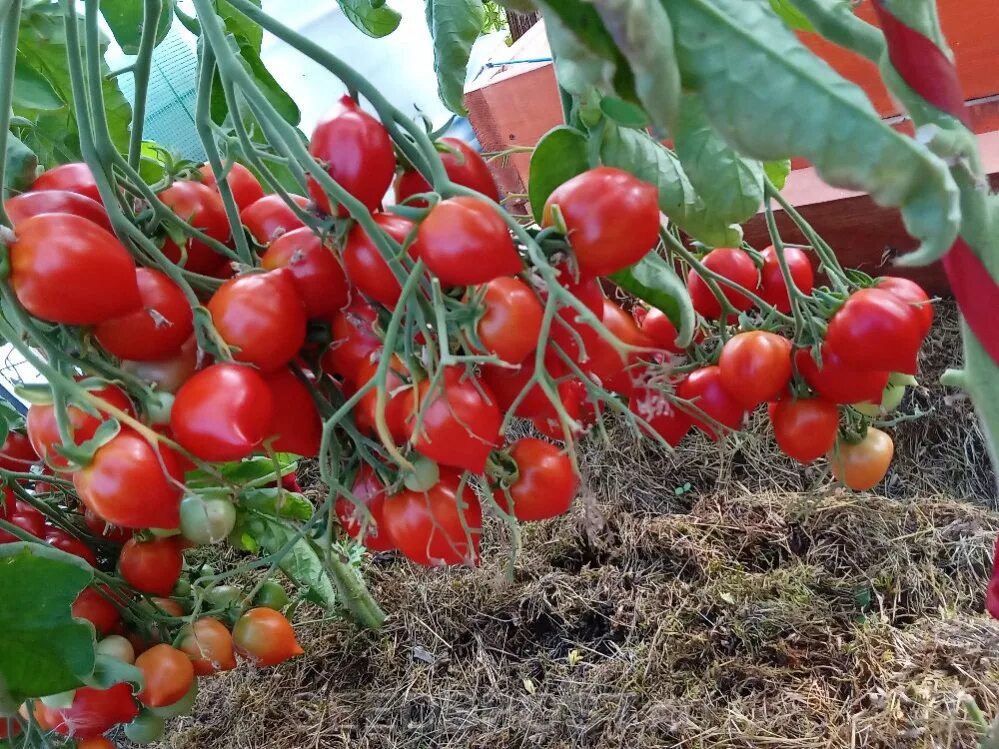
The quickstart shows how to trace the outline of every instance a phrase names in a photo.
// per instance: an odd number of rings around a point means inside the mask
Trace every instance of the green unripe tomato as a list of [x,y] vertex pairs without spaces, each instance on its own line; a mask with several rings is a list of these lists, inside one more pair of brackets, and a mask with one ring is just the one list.
[[128,639],[119,635],[109,635],[97,643],[94,651],[98,654],[106,655],[128,664],[134,663],[135,657],[134,647]]
[[273,580],[268,580],[262,584],[254,599],[254,605],[277,610],[282,610],[290,603],[290,599],[283,587]]
[[871,418],[876,418],[894,412],[900,405],[906,392],[906,387],[903,385],[895,385],[889,384],[883,392],[880,405],[869,402],[854,404],[853,408],[862,414]]
[[244,593],[242,589],[236,586],[230,585],[219,585],[208,589],[205,593],[205,599],[215,607],[227,607],[237,605],[244,597]]
[[213,544],[224,540],[234,528],[236,521],[236,509],[230,501],[221,498],[205,499],[195,494],[183,499],[180,508],[180,529],[183,536],[197,545]]
[[172,393],[158,391],[145,401],[149,422],[154,425],[164,425],[169,424],[171,413],[175,397]]
[[178,529],[171,529],[151,528],[150,531],[153,536],[157,538],[165,538],[180,535],[181,531]]
[[177,597],[184,598],[189,597],[192,591],[192,586],[190,580],[185,577],[181,577],[175,585],[173,595]]
[[198,690],[198,680],[194,679],[187,693],[176,702],[172,704],[157,708],[151,708],[147,711],[157,717],[163,719],[169,719],[191,713],[196,701]]
[[155,742],[163,737],[165,726],[164,719],[155,715],[148,711],[142,711],[132,722],[125,726],[124,731],[126,737],[135,744],[147,744]]
[[917,380],[912,374],[896,373],[892,373],[889,378],[888,384],[891,385],[914,386],[919,384]]

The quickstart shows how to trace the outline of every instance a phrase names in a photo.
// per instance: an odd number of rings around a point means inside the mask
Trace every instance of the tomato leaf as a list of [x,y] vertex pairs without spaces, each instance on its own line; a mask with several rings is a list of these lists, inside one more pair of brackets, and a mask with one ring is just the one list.
[[[287,453],[279,453],[274,456],[279,470],[275,471],[275,462],[268,457],[255,457],[243,461],[226,463],[216,468],[229,484],[243,485],[253,482],[258,484],[268,481],[276,481],[281,477],[289,474],[295,471],[297,464],[297,457]],[[199,470],[186,473],[185,483],[193,489],[218,486],[218,480],[212,475]]]
[[292,519],[305,521],[311,518],[315,508],[302,494],[273,488],[248,489],[240,494],[239,505],[242,510],[247,510],[272,516],[276,518]]
[[[299,587],[306,590],[309,598],[331,611],[335,610],[337,597],[334,583],[324,564],[319,552],[307,538],[300,538],[292,544],[291,549],[280,558],[279,566],[283,573]],[[257,530],[254,534],[256,540],[264,550],[272,554],[281,551],[291,540],[296,532],[282,524],[264,521],[259,517],[253,525]]]
[[678,330],[678,346],[685,347],[691,343],[696,320],[693,306],[684,283],[665,259],[654,253],[649,253],[637,263],[611,275],[610,279],[619,286],[664,312]]
[[623,100],[615,96],[604,96],[600,101],[600,110],[605,115],[624,127],[640,128],[647,126],[648,120],[643,109],[638,105]]
[[399,12],[381,2],[374,0],[337,0],[344,14],[353,24],[358,29],[369,36],[377,38],[385,36],[393,32],[400,24],[401,16]]
[[441,100],[453,113],[464,116],[468,113],[464,105],[464,86],[467,75],[467,66],[473,44],[480,34],[485,18],[485,11],[481,0],[426,0],[426,21],[433,40],[434,54],[434,67],[438,80],[438,92]]
[[38,164],[38,160],[34,152],[12,133],[8,133],[5,154],[5,166],[3,190],[3,198],[5,199],[26,189],[34,180]]
[[133,684],[136,692],[141,691],[144,687],[144,677],[142,671],[137,667],[112,656],[102,654],[98,654],[95,659],[95,665],[93,673],[84,680],[88,686],[105,689],[122,682],[129,682]]
[[24,61],[23,56],[18,56],[15,66],[15,72],[13,94],[13,107],[47,111],[60,109],[66,105],[56,92],[49,81],[44,75]]
[[82,679],[93,672],[95,661],[93,626],[72,617],[71,606],[79,592],[91,581],[93,572],[88,564],[77,557],[41,544],[17,542],[0,546],[0,628],[4,642],[0,650],[0,703],[56,693],[79,687]]
[[793,4],[792,0],[769,0],[772,10],[792,29],[799,31],[812,32],[816,30],[806,16]]
[[528,191],[530,204],[535,220],[540,223],[545,202],[550,194],[560,185],[589,168],[587,153],[587,140],[585,134],[576,129],[565,126],[558,126],[545,134],[538,143],[532,155],[530,163]]
[[549,46],[553,54],[557,78],[560,87],[571,94],[584,95],[594,88],[603,91],[613,90],[614,63],[600,56],[587,47],[557,15],[545,14],[545,28]]
[[[102,0],[101,5],[101,12],[115,39],[125,53],[131,55],[138,54],[143,25],[144,3],[136,0]],[[161,12],[157,22],[156,39],[155,44],[159,44],[169,32],[173,19],[174,0],[163,0]]]
[[763,166],[766,177],[779,190],[783,188],[792,170],[790,159],[763,161]]

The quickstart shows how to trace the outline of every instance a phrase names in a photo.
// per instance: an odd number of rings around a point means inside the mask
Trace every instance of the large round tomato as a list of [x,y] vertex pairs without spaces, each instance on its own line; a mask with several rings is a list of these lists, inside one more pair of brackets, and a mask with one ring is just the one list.
[[[789,313],[791,309],[788,287],[783,276],[775,247],[769,246],[762,253],[764,263],[761,273],[759,296],[783,313]],[[802,249],[791,247],[784,247],[784,256],[794,286],[805,295],[811,294],[814,283],[814,273],[810,260]]]
[[502,487],[494,490],[494,497],[501,508],[509,512],[512,499],[512,513],[520,521],[532,521],[552,518],[567,512],[576,493],[579,481],[568,455],[561,449],[550,443],[535,438],[521,438],[510,447],[509,455],[517,467],[516,476],[505,492]]
[[93,587],[86,587],[80,592],[72,605],[71,610],[73,617],[87,620],[93,624],[98,637],[106,635],[116,627],[120,620],[120,615],[117,607],[108,598]]
[[[759,284],[759,273],[751,257],[741,249],[717,248],[708,253],[702,260],[703,265],[708,269],[750,291],[757,291]],[[695,310],[707,319],[717,319],[722,315],[721,305],[706,282],[695,270],[691,268],[687,277],[687,288]],[[746,295],[718,280],[717,285],[726,299],[738,310],[747,310],[754,304]]]
[[827,344],[821,347],[822,367],[815,362],[810,349],[805,348],[795,351],[795,366],[808,385],[820,396],[835,403],[844,404],[858,403],[868,401],[875,404],[880,403],[890,375],[888,371],[878,371],[854,367],[844,362],[836,351]]
[[456,365],[445,368],[442,380],[432,393],[428,392],[430,381],[425,379],[419,386],[422,421],[416,433],[418,418],[407,421],[407,431],[414,447],[423,455],[442,464],[480,473],[484,470],[487,456],[500,442],[499,430],[502,420],[496,399],[482,382],[473,382],[464,366]]
[[[456,184],[473,189],[497,202],[500,200],[499,191],[486,163],[479,153],[468,144],[458,138],[446,137],[439,141],[447,148],[440,150],[440,159],[450,180]],[[408,169],[400,175],[395,184],[396,200],[401,203],[414,194],[432,192],[432,187],[420,173]],[[426,201],[418,200],[407,203],[414,206],[426,206]]]
[[724,387],[718,366],[707,366],[693,372],[682,381],[677,388],[676,394],[679,399],[690,401],[692,406],[711,419],[702,418],[697,411],[690,412],[693,424],[715,442],[720,438],[719,426],[737,431],[742,425],[745,414],[744,406]]
[[197,370],[198,358],[198,349],[196,337],[192,336],[185,341],[174,355],[161,359],[150,361],[140,361],[122,360],[121,365],[122,369],[156,386],[159,391],[170,393],[175,393],[180,387]]
[[[325,169],[333,180],[371,211],[378,207],[391,184],[395,171],[395,156],[390,136],[380,122],[360,108],[356,102],[348,96],[343,96],[326,117],[317,124],[310,141],[309,151]],[[310,178],[309,191],[318,206],[327,213],[331,212],[329,198],[316,180]],[[340,215],[344,217],[348,213],[340,206]]]
[[554,222],[553,206],[557,205],[563,218],[569,241],[583,275],[598,276],[608,275],[638,261],[656,246],[659,237],[660,219],[657,188],[627,172],[611,167],[596,167],[576,176],[561,185],[550,194],[544,206],[542,226],[552,226]]
[[72,214],[44,214],[21,221],[17,229],[15,239],[9,246],[11,268],[10,283],[19,302],[33,316],[52,322],[76,325],[89,325],[132,312],[139,308],[141,302],[136,276],[136,266],[126,248],[111,234],[89,220]]
[[86,561],[93,567],[97,567],[97,560],[94,551],[84,542],[61,529],[53,527],[47,527],[45,533],[45,540],[49,545],[62,551],[78,557]]
[[50,708],[38,699],[34,703],[34,716],[43,730],[51,730],[63,735],[79,739],[94,739],[119,724],[129,722],[138,715],[139,709],[133,697],[131,684],[123,682],[106,689],[99,689],[91,687],[80,687],[75,692],[71,706],[67,708]]
[[918,314],[921,321],[920,334],[925,338],[931,328],[934,317],[933,305],[929,296],[921,286],[915,282],[906,278],[888,276],[876,279],[875,288],[890,292],[912,306]]
[[[260,198],[241,210],[240,220],[259,244],[266,245],[282,234],[304,226],[303,222],[288,205],[279,194],[271,194]],[[311,202],[301,195],[289,195],[301,209],[306,209]]]
[[201,617],[184,630],[179,647],[190,658],[196,675],[203,676],[230,670],[237,667],[231,633],[220,621],[209,617]]
[[135,661],[135,665],[142,672],[144,679],[144,689],[138,694],[138,698],[146,707],[163,707],[177,702],[188,692],[195,678],[194,668],[191,660],[185,652],[166,644],[161,643],[153,646],[138,656]]
[[868,490],[877,485],[886,475],[894,453],[894,445],[890,436],[884,432],[873,427],[869,427],[865,436],[860,442],[853,443],[840,439],[828,454],[833,475],[849,488],[857,491]]
[[[641,330],[656,347],[671,353],[680,353],[684,350],[677,346],[676,341],[679,334],[676,327],[665,313],[656,308],[649,308],[646,312],[643,308],[636,307],[632,312]],[[637,313],[639,309],[643,309],[641,313]]]
[[[229,186],[238,209],[241,211],[264,196],[263,188],[251,171],[238,162],[233,162],[226,175],[226,181]],[[206,163],[199,169],[203,184],[218,190],[216,177],[210,165]]]
[[225,342],[234,348],[233,354],[237,361],[253,364],[265,372],[274,371],[288,364],[305,342],[307,319],[305,309],[297,291],[291,272],[284,268],[264,273],[252,273],[235,277],[224,283],[214,294],[207,304],[214,326]]
[[483,312],[476,325],[477,336],[487,352],[510,364],[520,363],[537,348],[544,312],[542,305],[533,289],[516,277],[503,276],[492,280],[485,285],[482,297]]
[[[372,468],[367,464],[362,464],[351,488],[353,499],[342,495],[337,498],[335,509],[340,524],[349,535],[370,550],[375,552],[392,550],[396,548],[385,526],[383,518],[383,511],[386,492],[385,487]],[[357,503],[367,508],[367,514]],[[365,532],[361,538],[362,527]]]
[[319,451],[322,434],[322,420],[309,388],[289,369],[285,367],[264,377],[272,399],[272,416],[268,434],[270,438],[276,437],[271,443],[272,449],[277,452],[296,454],[305,457],[315,457]]
[[340,311],[333,317],[331,328],[333,342],[321,360],[322,370],[328,373],[339,375],[349,382],[356,382],[360,367],[371,358],[372,354],[382,348],[382,342],[374,330],[374,325],[377,319],[377,311],[357,296],[348,307]]
[[255,370],[249,367],[232,364],[215,364],[193,375],[177,393],[171,413],[170,427],[178,444],[205,461],[230,461],[239,460],[251,454],[268,435],[274,413],[274,401],[266,380]]
[[826,341],[837,353],[844,363],[863,369],[915,374],[917,367],[917,357],[924,335],[925,328],[922,313],[892,292],[877,288],[855,291],[831,318],[827,326]]
[[136,273],[141,301],[141,308],[129,314],[99,323],[94,330],[94,334],[100,344],[108,351],[121,359],[147,361],[164,359],[177,353],[193,331],[193,316],[191,307],[181,289],[165,273],[149,268],[139,268]]
[[102,204],[86,196],[73,192],[58,190],[48,190],[44,191],[24,193],[11,198],[3,205],[15,230],[21,222],[31,217],[45,213],[73,214],[89,220],[109,232],[114,232],[106,211]]
[[482,284],[500,276],[515,275],[523,269],[523,264],[504,221],[493,207],[479,199],[468,197],[455,197],[443,201],[434,206],[420,224],[418,231],[419,254],[429,270],[437,276],[444,285],[460,286]]
[[261,266],[269,271],[287,266],[309,318],[329,317],[347,304],[349,297],[349,288],[346,276],[332,248],[324,243],[311,229],[304,227],[285,233],[273,240],[261,258]]
[[5,440],[0,447],[0,469],[16,472],[28,472],[31,467],[39,462],[40,458],[26,433],[18,431],[9,431]]
[[789,340],[779,335],[764,331],[749,331],[735,335],[724,344],[718,363],[722,384],[745,408],[752,409],[761,403],[774,399],[786,389],[792,373],[791,353],[792,346]]
[[[406,440],[408,436],[407,423],[414,415],[414,406],[415,400],[414,389],[410,383],[411,375],[400,358],[394,355],[386,377],[385,386],[386,396],[384,417],[393,441],[398,444]],[[377,432],[377,408],[378,390],[377,386],[366,392],[355,408],[355,419],[358,427],[362,432],[374,436]],[[380,365],[380,359],[362,363],[358,369],[355,383],[359,389],[374,378]]]
[[260,607],[247,611],[237,621],[232,631],[233,641],[237,652],[259,666],[273,666],[304,652],[297,642],[292,626],[284,615],[270,608]]
[[810,463],[827,453],[835,443],[839,421],[839,412],[835,403],[819,398],[795,399],[788,398],[778,401],[770,410],[770,418],[778,446],[788,456],[802,463]]
[[[348,235],[343,251],[343,259],[347,274],[354,286],[364,294],[391,309],[398,301],[401,291],[401,284],[392,271],[380,251],[360,224],[355,224]],[[377,213],[371,217],[377,225],[396,242],[402,245],[416,226],[412,221],[391,213]],[[416,259],[418,246],[414,241],[409,245],[408,252],[411,258]]]
[[461,476],[457,471],[441,467],[439,482],[425,491],[404,490],[385,499],[383,510],[383,522],[390,538],[394,539],[399,550],[410,560],[426,566],[437,566],[449,564],[477,564],[482,518],[479,501],[467,483],[461,487]]
[[73,475],[74,484],[81,499],[89,509],[108,523],[125,528],[155,528],[174,529],[179,525],[179,506],[182,493],[180,482],[183,477],[172,452],[166,449],[156,450],[139,434],[129,429],[123,429],[114,438],[97,450],[91,463]]
[[[224,243],[229,241],[231,234],[229,223],[221,197],[214,189],[200,182],[182,180],[176,182],[158,194],[158,198],[178,216],[213,239]],[[167,258],[195,273],[211,274],[227,263],[225,256],[219,254],[203,241],[193,238],[188,238],[184,252],[168,235],[162,249]]]
[[123,545],[118,562],[119,572],[124,580],[136,590],[156,596],[169,596],[180,576],[183,563],[183,556],[177,537],[165,537],[142,542],[133,537]]
[[650,383],[643,387],[636,388],[629,401],[629,409],[646,422],[651,429],[673,447],[677,446],[690,430],[693,424],[691,416],[676,406],[670,398],[667,390]]
[[[642,354],[635,351],[622,356],[614,346],[600,335],[593,331],[591,340],[587,340],[587,359],[579,361],[583,370],[598,377],[607,389],[625,396],[630,396],[637,382],[641,379],[643,367],[639,364]],[[638,327],[633,317],[627,313],[617,304],[605,298],[602,319],[603,323],[612,334],[623,343],[633,346],[645,348],[653,348],[654,344]]]
[[30,191],[66,191],[82,195],[98,203],[103,204],[94,176],[87,164],[78,162],[74,162],[57,166],[47,170],[37,177],[29,188]]

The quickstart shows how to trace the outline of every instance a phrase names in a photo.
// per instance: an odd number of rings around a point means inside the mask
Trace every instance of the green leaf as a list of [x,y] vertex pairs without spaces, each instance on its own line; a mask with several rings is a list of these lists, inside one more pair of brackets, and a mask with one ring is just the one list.
[[545,17],[545,29],[549,45],[553,55],[557,79],[560,87],[569,93],[582,96],[594,88],[603,91],[613,90],[614,63],[596,54],[583,43],[557,15],[549,13]]
[[60,109],[66,105],[58,95],[46,77],[23,61],[23,57],[19,56],[15,65],[15,71],[13,95],[13,103],[15,107],[46,111]]
[[643,128],[647,126],[648,120],[642,107],[614,96],[603,96],[600,101],[600,109],[603,114],[617,123],[625,127],[638,128]]
[[[227,482],[236,485],[244,485],[251,482],[258,482],[269,479],[275,481],[281,477],[294,472],[297,466],[297,457],[287,453],[276,453],[275,458],[278,468],[278,476],[275,471],[275,462],[268,457],[256,457],[242,461],[225,463],[217,468]],[[199,470],[187,473],[185,483],[192,488],[217,487],[219,482],[214,476]]]
[[779,190],[783,188],[792,170],[790,159],[763,161],[763,166],[766,177]]
[[133,684],[136,692],[141,691],[144,687],[144,677],[142,671],[137,667],[112,656],[102,654],[98,654],[95,659],[95,664],[93,673],[85,679],[87,685],[98,688],[105,689],[122,682],[129,682]]
[[282,490],[275,488],[248,489],[240,494],[239,501],[240,510],[261,513],[277,518],[293,519],[305,521],[310,519],[315,510],[311,503],[301,494]]
[[3,188],[3,198],[5,199],[28,188],[34,180],[38,164],[38,160],[34,152],[12,133],[8,133],[6,145],[4,181]]
[[792,29],[800,31],[812,32],[816,30],[805,15],[795,7],[791,0],[769,0],[772,10]]
[[759,162],[744,159],[722,140],[707,120],[701,101],[695,94],[684,95],[682,110],[674,144],[676,153],[695,190],[721,224],[740,224],[757,213],[763,201],[763,170]]
[[589,168],[586,136],[578,130],[564,126],[558,126],[544,135],[538,143],[531,157],[528,189],[531,208],[536,221],[540,223],[545,202],[550,194],[560,185]]
[[472,47],[479,35],[485,18],[485,13],[481,0],[426,0],[426,20],[433,40],[434,54],[434,66],[438,81],[438,91],[441,101],[453,112],[463,116],[467,114],[464,102],[464,86],[467,75],[467,66]]
[[805,156],[829,185],[867,191],[878,204],[899,207],[908,233],[922,243],[907,259],[911,262],[927,262],[944,255],[956,238],[960,222],[959,193],[945,163],[918,142],[899,133],[883,122],[861,89],[848,82],[806,48],[771,10],[768,0],[662,0],[674,25],[678,59],[685,87],[699,92],[709,119],[720,135],[743,155],[763,161]]
[[654,253],[649,253],[637,263],[609,276],[614,283],[659,309],[667,315],[678,331],[677,345],[682,348],[688,346],[692,339],[696,322],[696,316],[685,284],[665,259]]
[[[131,55],[138,54],[143,25],[144,3],[140,0],[102,0],[101,5],[101,12],[115,39],[125,53]],[[173,19],[174,0],[162,0],[162,9],[158,19],[155,44],[159,44],[170,30]]]
[[95,661],[93,625],[72,618],[71,606],[79,592],[91,581],[93,572],[87,563],[77,557],[41,544],[18,542],[0,546],[0,629],[4,643],[0,650],[0,704],[10,697],[19,702],[25,698],[48,695],[79,687],[82,679],[92,673]]
[[[301,538],[293,544],[291,548],[280,560],[279,567],[299,588],[307,589],[310,598],[331,611],[336,608],[336,591],[331,576],[326,569],[319,551],[305,538]],[[269,553],[277,553],[291,540],[296,532],[283,525],[259,519],[249,526],[261,547]]]
[[399,25],[402,16],[395,10],[384,4],[384,0],[377,2],[373,0],[337,0],[343,13],[360,31],[372,37],[379,38],[392,33]]
[[[234,9],[230,3],[225,0],[217,0],[216,5],[217,13],[223,21],[227,32],[233,35],[241,47],[246,46],[259,53],[262,46],[263,32],[262,27]],[[250,0],[256,7],[261,8],[261,0]]]

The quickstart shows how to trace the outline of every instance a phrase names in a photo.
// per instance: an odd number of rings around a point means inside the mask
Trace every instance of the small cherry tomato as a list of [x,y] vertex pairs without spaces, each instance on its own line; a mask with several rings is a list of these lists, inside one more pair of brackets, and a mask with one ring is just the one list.
[[73,617],[87,620],[92,623],[98,636],[105,636],[114,629],[120,621],[120,615],[118,609],[112,601],[92,586],[89,586],[80,591],[71,608]]
[[[304,226],[303,222],[285,202],[281,195],[273,194],[260,198],[241,210],[239,219],[258,243],[265,246],[282,234]],[[291,199],[302,209],[308,208],[310,201],[301,195],[290,195]]]
[[924,336],[925,327],[923,313],[893,292],[878,287],[854,292],[831,318],[827,326],[826,341],[837,353],[844,363],[862,369],[915,374],[917,367],[917,358]]
[[873,427],[869,427],[864,438],[859,443],[853,443],[840,439],[828,454],[833,476],[852,490],[859,491],[871,489],[883,480],[889,468],[894,452],[894,445],[890,436],[884,432]]
[[[664,388],[657,387],[650,383],[643,387],[636,388],[629,401],[629,409],[636,415],[645,420],[650,428],[672,446],[676,447],[694,425],[691,416],[675,405]],[[642,430],[647,428],[642,424]]]
[[[158,198],[177,215],[218,242],[225,243],[229,241],[231,234],[228,218],[221,198],[215,190],[203,183],[180,179],[158,194]],[[227,259],[202,240],[191,237],[187,239],[184,251],[168,235],[163,246],[163,253],[170,260],[195,273],[210,274],[227,263]]]
[[259,607],[247,611],[237,621],[232,632],[233,641],[236,651],[259,666],[274,666],[304,652],[297,641],[292,626],[284,615],[270,608]]
[[290,369],[285,368],[269,374],[265,378],[273,403],[271,424],[268,433],[269,438],[277,437],[271,443],[271,447],[275,452],[291,453],[305,457],[314,457],[318,455],[322,434],[322,420],[315,402],[309,389]]
[[[791,311],[791,307],[788,288],[781,270],[776,250],[772,245],[761,253],[764,259],[764,265],[762,269],[759,296],[780,311],[786,314]],[[805,295],[809,295],[812,291],[814,283],[814,272],[810,261],[805,252],[798,248],[784,247],[784,256],[794,286]]]
[[55,190],[72,192],[86,197],[103,205],[101,197],[94,177],[88,165],[84,163],[77,162],[59,165],[47,170],[37,177],[29,188],[30,191],[51,191]]
[[542,440],[531,438],[521,438],[510,447],[509,455],[517,467],[517,476],[505,491],[501,488],[494,490],[494,497],[501,508],[511,512],[510,504],[512,499],[512,513],[520,521],[534,521],[556,517],[567,512],[578,489],[579,480],[566,453],[556,446]]
[[[348,235],[343,251],[343,258],[347,275],[356,288],[367,296],[391,309],[395,307],[401,293],[401,285],[378,248],[360,224],[355,224]],[[417,226],[410,220],[391,213],[377,213],[372,216],[373,221],[398,244],[402,245]],[[408,255],[415,260],[418,255],[418,245],[412,241],[408,248]]]
[[49,545],[87,561],[93,567],[97,567],[97,560],[94,551],[85,543],[61,529],[49,526],[46,530],[44,539]]
[[[605,388],[627,397],[631,395],[635,386],[641,378],[643,368],[639,364],[643,355],[637,352],[629,353],[623,357],[613,345],[591,328],[593,338],[587,341],[587,361],[580,361],[580,365],[583,370],[598,377]],[[602,318],[603,324],[619,341],[632,346],[644,348],[653,348],[654,344],[638,327],[632,316],[626,313],[617,303],[605,298]]]
[[349,382],[355,382],[362,365],[370,360],[372,354],[382,348],[382,342],[373,329],[377,318],[377,311],[362,299],[356,297],[347,308],[338,312],[333,318],[331,325],[333,342],[321,359],[321,365],[324,372],[339,375]]
[[[351,488],[351,493],[354,499],[342,495],[337,498],[335,509],[340,524],[349,535],[373,552],[388,551],[396,548],[385,526],[383,519],[383,510],[386,493],[385,487],[372,468],[367,464],[362,464]],[[359,507],[357,502],[366,507],[370,517]],[[362,527],[365,532],[361,538]]]
[[130,721],[138,715],[139,709],[133,697],[131,684],[123,682],[106,689],[99,689],[91,687],[81,687],[76,690],[70,707],[57,709],[47,707],[40,699],[33,702],[34,717],[44,730],[51,730],[62,735],[78,739],[95,739],[115,726]]
[[196,338],[191,336],[174,355],[161,359],[142,362],[129,360],[122,360],[121,365],[122,369],[156,386],[159,391],[167,393],[175,393],[180,387],[196,371],[198,363],[198,348]]
[[91,221],[109,233],[114,232],[104,206],[99,202],[78,193],[60,190],[47,190],[35,192],[28,192],[11,198],[3,205],[15,230],[21,222],[33,216],[46,213],[74,214]]
[[11,430],[7,432],[7,436],[0,448],[0,467],[9,471],[27,473],[33,465],[40,461],[40,457],[32,445],[30,440],[25,432]]
[[[408,438],[407,422],[414,417],[415,389],[411,382],[411,376],[400,358],[394,355],[386,377],[385,386],[386,393],[384,417],[393,441],[398,445]],[[377,386],[366,392],[355,408],[355,419],[358,427],[362,432],[373,436],[377,435],[377,425],[376,421],[378,390]],[[357,387],[361,388],[374,378],[380,365],[379,360],[365,362],[359,367],[356,382]]]
[[[756,291],[759,286],[759,273],[751,257],[741,249],[719,248],[711,251],[703,258],[702,263],[706,268],[750,291]],[[695,310],[707,319],[717,319],[721,317],[722,311],[720,303],[704,279],[692,268],[687,275],[687,288]],[[716,282],[723,295],[737,310],[748,310],[754,303],[746,295],[720,281]]]
[[726,390],[723,384],[718,366],[707,366],[691,373],[678,385],[676,393],[678,398],[691,402],[694,407],[711,419],[703,419],[696,411],[691,413],[693,425],[702,431],[713,441],[717,441],[720,435],[717,424],[736,432],[742,425],[745,414],[745,410],[738,400]]
[[234,669],[236,665],[232,636],[227,628],[215,618],[201,617],[183,631],[179,647],[191,660],[195,675],[204,676]]
[[794,399],[787,398],[779,401],[770,409],[770,418],[778,446],[788,456],[804,464],[810,463],[826,454],[835,444],[839,422],[839,411],[835,404],[820,398]]
[[[458,138],[446,137],[439,140],[446,148],[439,151],[440,158],[450,181],[475,190],[499,203],[500,198],[499,191],[486,163],[480,154],[468,144]],[[417,171],[407,170],[400,175],[395,184],[396,199],[400,204],[412,195],[433,191],[430,185]],[[423,199],[406,203],[411,206],[422,207],[428,205]]]
[[657,308],[649,308],[639,321],[635,313],[639,308],[634,308],[633,315],[639,323],[640,330],[649,338],[653,345],[670,353],[678,354],[684,351],[675,344],[679,334],[675,326],[666,314]]
[[919,329],[923,339],[929,333],[934,317],[933,305],[929,296],[922,287],[912,280],[899,277],[887,276],[876,279],[875,288],[887,291],[906,302],[915,309],[922,323]]
[[142,542],[133,537],[123,545],[118,562],[120,574],[124,580],[136,590],[158,596],[169,596],[181,574],[183,562],[183,556],[176,537],[165,537]]
[[735,335],[724,344],[718,364],[722,386],[746,408],[751,410],[761,403],[775,399],[786,389],[792,373],[791,353],[792,346],[789,340],[779,335],[764,331],[749,331]]
[[173,704],[179,700],[188,692],[195,678],[195,671],[191,660],[185,652],[166,644],[161,643],[153,646],[138,656],[135,661],[135,665],[143,674],[145,687],[138,695],[138,700],[148,707],[161,707]]
[[[230,166],[226,175],[226,181],[229,186],[238,209],[241,211],[264,196],[263,188],[251,171],[238,162],[233,162]],[[206,163],[199,169],[203,184],[218,190],[216,177],[210,165]]]
[[541,303],[533,289],[518,278],[504,276],[489,281],[484,287],[482,314],[476,324],[477,336],[487,352],[508,363],[518,364],[537,348],[544,313]]
[[270,270],[287,267],[309,318],[329,317],[346,305],[349,299],[349,289],[346,276],[332,248],[324,243],[310,228],[302,227],[285,233],[273,240],[260,259],[263,269]]
[[878,371],[854,367],[844,362],[836,351],[827,344],[821,347],[822,367],[816,364],[810,349],[805,348],[796,350],[794,359],[796,368],[809,386],[820,396],[834,403],[847,404],[869,401],[879,405],[890,375],[888,371]]

